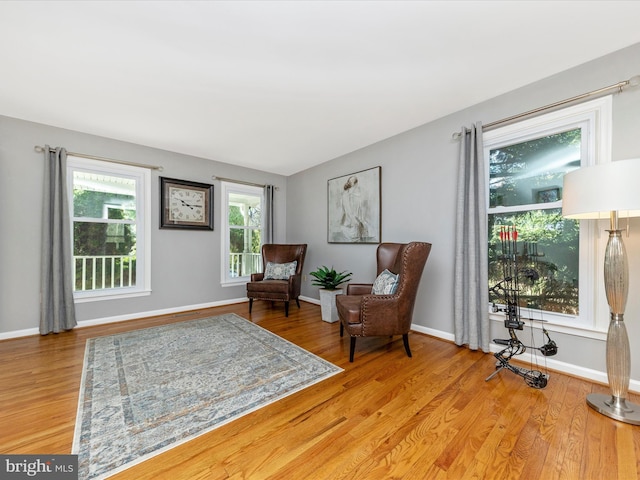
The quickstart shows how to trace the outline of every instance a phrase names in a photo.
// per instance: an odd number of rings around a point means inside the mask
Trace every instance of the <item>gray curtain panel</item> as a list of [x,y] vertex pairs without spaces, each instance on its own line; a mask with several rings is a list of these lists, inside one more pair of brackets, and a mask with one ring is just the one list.
[[463,127],[461,132],[457,190],[454,296],[454,336],[456,345],[466,345],[473,350],[490,351],[490,326],[488,310],[488,247],[487,224],[487,189],[483,156],[482,129],[481,122],[469,129]]
[[43,336],[52,332],[56,333],[71,329],[77,325],[73,298],[72,253],[71,230],[68,203],[66,179],[66,150],[62,148],[51,149],[48,145],[44,148],[45,172],[42,247],[41,307],[40,332]]
[[268,244],[273,243],[274,229],[274,217],[273,213],[274,193],[275,187],[272,185],[265,185],[264,190],[264,233],[263,243]]

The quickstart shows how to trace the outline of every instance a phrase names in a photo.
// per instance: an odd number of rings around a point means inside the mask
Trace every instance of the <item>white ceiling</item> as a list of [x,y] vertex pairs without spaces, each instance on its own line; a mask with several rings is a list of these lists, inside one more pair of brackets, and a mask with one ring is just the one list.
[[4,115],[285,175],[292,174],[629,45],[640,42],[640,1],[210,1],[13,2],[0,0],[0,115]]

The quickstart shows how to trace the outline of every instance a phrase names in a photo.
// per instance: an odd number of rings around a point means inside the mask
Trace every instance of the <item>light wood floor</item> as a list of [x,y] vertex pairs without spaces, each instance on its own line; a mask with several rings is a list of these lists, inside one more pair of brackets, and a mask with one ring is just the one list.
[[[78,329],[66,333],[0,341],[0,454],[54,454],[71,453],[85,341],[91,337],[218,314],[234,312],[344,368],[344,372],[118,474],[114,479],[331,479],[577,479],[637,479],[640,471],[640,428],[610,420],[587,407],[584,397],[591,392],[609,392],[606,387],[553,372],[545,390],[530,389],[519,376],[504,371],[487,383],[485,379],[494,369],[496,359],[419,333],[409,335],[414,358],[406,357],[400,336],[390,342],[388,338],[359,339],[354,364],[348,363],[348,338],[339,339],[339,325],[320,321],[319,306],[303,302],[300,310],[293,304],[289,318],[284,317],[282,306],[257,301],[250,317],[247,303],[189,313]],[[629,399],[640,404],[637,394]]]

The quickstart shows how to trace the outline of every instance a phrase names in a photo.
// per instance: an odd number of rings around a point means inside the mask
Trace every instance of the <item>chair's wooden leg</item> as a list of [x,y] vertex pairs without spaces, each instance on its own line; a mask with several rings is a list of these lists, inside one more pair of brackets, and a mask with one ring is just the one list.
[[409,345],[409,343],[408,334],[403,334],[403,341],[405,349],[407,353],[408,357],[412,357],[411,351]]
[[285,303],[285,317],[288,317],[289,309],[289,303],[287,300]]
[[350,361],[352,364],[354,360],[355,346],[356,342],[356,338],[355,336],[351,336],[350,339]]
[[298,298],[296,298],[296,303],[298,308],[300,308],[300,303]]
[[340,324],[340,337],[343,337],[344,330],[344,326],[342,322]]
[[251,313],[252,312],[253,298],[250,298],[249,301],[249,313]]

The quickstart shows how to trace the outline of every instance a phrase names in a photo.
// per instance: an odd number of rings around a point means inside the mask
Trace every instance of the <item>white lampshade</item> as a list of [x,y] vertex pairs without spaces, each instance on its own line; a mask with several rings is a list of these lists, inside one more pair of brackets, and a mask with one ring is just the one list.
[[563,204],[563,216],[575,219],[588,219],[609,218],[611,212],[617,210],[619,217],[631,217],[640,216],[640,158],[635,158],[580,168],[565,174],[564,179],[562,200]]

